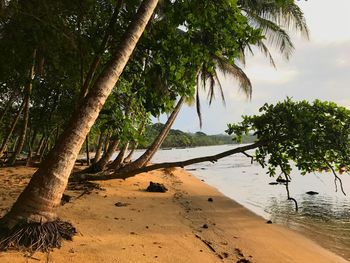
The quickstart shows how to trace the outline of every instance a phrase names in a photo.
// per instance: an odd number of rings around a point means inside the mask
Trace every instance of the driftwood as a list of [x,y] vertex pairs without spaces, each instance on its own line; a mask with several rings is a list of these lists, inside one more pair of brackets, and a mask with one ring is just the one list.
[[87,180],[91,181],[98,180],[121,179],[126,179],[140,173],[147,172],[154,170],[161,169],[177,167],[183,167],[198,163],[205,162],[210,162],[214,163],[223,158],[234,154],[241,153],[246,154],[245,151],[254,149],[264,144],[261,142],[256,142],[256,143],[248,145],[235,148],[218,154],[209,156],[201,157],[190,159],[183,161],[173,162],[169,162],[154,164],[131,171],[130,172],[120,173],[112,171],[108,171],[95,174],[76,174],[69,180],[74,181],[80,181]]

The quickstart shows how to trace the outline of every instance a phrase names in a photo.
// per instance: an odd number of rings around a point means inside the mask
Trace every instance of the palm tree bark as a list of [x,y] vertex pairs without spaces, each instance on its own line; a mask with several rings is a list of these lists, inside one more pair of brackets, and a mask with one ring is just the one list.
[[28,140],[28,153],[27,157],[26,166],[29,166],[31,163],[33,151],[33,146],[37,136],[37,130],[35,129],[33,133],[32,139],[30,140]]
[[14,152],[9,161],[9,165],[14,165],[16,161],[17,157],[21,152],[23,148],[27,135],[28,126],[29,120],[30,96],[31,98],[32,87],[35,74],[34,68],[35,69],[36,50],[34,50],[33,55],[33,62],[31,66],[31,68],[29,72],[29,77],[25,92],[25,101],[23,113],[23,124],[22,128],[16,148]]
[[92,163],[95,163],[99,161],[101,157],[103,142],[104,134],[102,131],[99,136],[98,143],[95,155],[93,160]]
[[86,137],[85,144],[86,142],[86,154],[87,164],[89,167],[90,163],[90,156],[89,141],[89,133]]
[[13,120],[11,125],[2,143],[2,145],[0,149],[0,156],[1,158],[4,152],[7,147],[8,143],[9,142],[13,132],[19,119],[24,107],[24,102],[23,100],[22,104],[19,109],[14,119]]
[[111,138],[111,134],[109,131],[106,135],[104,143],[104,147],[103,152],[106,152],[109,147],[109,145]]
[[39,154],[39,163],[41,163],[47,150],[49,143],[49,136],[46,136],[46,137],[44,141],[42,149]]
[[173,111],[169,117],[167,121],[162,130],[153,142],[150,147],[146,150],[144,154],[139,157],[138,159],[131,163],[121,168],[120,173],[129,172],[135,169],[138,169],[147,165],[157,151],[158,150],[168,134],[182,106],[184,101],[184,97],[181,97]]
[[116,151],[120,142],[120,140],[118,139],[113,139],[108,148],[102,157],[99,161],[93,164],[79,173],[96,173],[105,170],[109,162],[113,155]]
[[114,161],[110,164],[109,168],[117,170],[115,169],[118,169],[122,165],[125,158],[126,153],[128,149],[129,144],[128,140],[127,142],[125,142],[118,155]]
[[24,223],[38,223],[52,222],[57,220],[57,207],[59,207],[62,195],[67,185],[69,176],[72,170],[82,145],[91,127],[94,123],[107,98],[118,80],[149,20],[159,0],[143,0],[133,20],[126,31],[119,44],[114,55],[99,76],[91,90],[74,112],[65,130],[60,137],[58,142],[48,155],[45,162],[43,162],[15,203],[11,209],[1,220],[2,225],[10,229],[19,224]]
[[13,104],[14,96],[15,95],[11,96],[3,110],[0,116],[0,123],[1,123],[7,112],[12,105]]
[[84,98],[88,93],[89,87],[101,60],[101,57],[109,41],[110,41],[113,28],[116,22],[121,8],[123,3],[123,0],[117,0],[115,9],[110,20],[107,28],[105,31],[104,36],[102,40],[99,48],[95,55],[91,64],[88,72],[85,78],[84,82],[80,91],[80,99]]
[[139,143],[135,142],[134,143],[129,153],[125,159],[124,158],[124,163],[126,164],[130,162],[132,159],[132,157],[134,153],[137,148],[138,144]]
[[[127,164],[131,162],[132,158],[133,155],[138,146],[138,142],[135,141],[133,144],[132,148],[128,155],[127,156],[124,160],[124,164]],[[139,127],[138,132],[140,136],[143,134],[145,127],[146,123],[145,119],[143,119]]]
[[35,151],[35,155],[37,156],[41,154],[40,153],[44,143],[45,135],[43,134],[41,138]]

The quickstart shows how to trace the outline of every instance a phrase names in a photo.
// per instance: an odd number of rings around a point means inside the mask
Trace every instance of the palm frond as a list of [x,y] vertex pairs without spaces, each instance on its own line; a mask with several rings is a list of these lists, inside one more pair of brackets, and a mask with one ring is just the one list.
[[261,28],[264,31],[266,38],[271,45],[275,45],[286,59],[289,59],[294,49],[294,46],[288,33],[277,24],[267,19],[261,17],[253,13],[249,13],[249,18],[250,22]]
[[275,23],[279,26],[284,27],[288,30],[294,30],[297,32],[299,32],[308,38],[309,36],[309,30],[303,13],[299,6],[293,1],[287,0],[274,1],[268,0],[239,0],[238,4],[248,15],[253,13],[263,18]]
[[227,75],[227,74],[232,76],[238,81],[240,89],[241,89],[248,98],[249,99],[251,99],[252,95],[252,85],[250,79],[240,67],[233,63],[231,63],[226,59],[222,57],[216,57],[215,59],[217,62],[218,69],[225,75]]
[[222,101],[224,105],[225,106],[226,106],[226,102],[224,94],[222,85],[217,73],[217,71],[214,71],[213,76],[219,88],[220,93]]
[[276,65],[273,57],[268,48],[263,41],[259,41],[258,40],[257,45],[262,53],[269,59],[271,65],[275,68],[276,68]]

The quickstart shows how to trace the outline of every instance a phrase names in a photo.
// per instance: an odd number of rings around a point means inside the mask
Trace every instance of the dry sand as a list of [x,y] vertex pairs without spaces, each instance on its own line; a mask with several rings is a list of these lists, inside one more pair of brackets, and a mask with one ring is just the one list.
[[[266,224],[265,220],[252,213],[240,205],[221,194],[215,189],[205,184],[182,169],[158,171],[138,175],[125,181],[115,180],[99,182],[105,190],[95,191],[88,195],[79,196],[81,192],[66,191],[74,198],[59,209],[60,217],[71,222],[76,226],[78,233],[73,242],[65,241],[62,247],[49,253],[37,253],[26,258],[22,252],[0,252],[0,263],[39,262],[81,262],[85,263],[122,262],[239,262],[273,263],[304,262],[316,263],[348,262],[299,234],[275,224]],[[4,214],[28,181],[34,170],[33,168],[0,168],[0,215]],[[165,193],[151,193],[143,191],[151,181],[163,183],[170,190]],[[127,206],[114,206],[117,201]],[[214,202],[209,202],[207,198],[212,198]]]

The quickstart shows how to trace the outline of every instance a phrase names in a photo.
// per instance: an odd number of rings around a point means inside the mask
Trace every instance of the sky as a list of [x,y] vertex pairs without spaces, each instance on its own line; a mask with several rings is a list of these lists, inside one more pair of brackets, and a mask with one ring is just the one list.
[[[333,101],[350,109],[350,0],[310,0],[297,2],[303,11],[310,31],[310,40],[297,35],[292,38],[296,49],[288,62],[276,53],[274,56],[278,69],[273,68],[264,56],[256,53],[254,57],[249,57],[244,70],[251,80],[253,87],[252,100],[247,100],[244,94],[239,89],[234,79],[226,78],[221,78],[226,100],[226,106],[223,105],[218,93],[217,98],[209,108],[206,99],[203,93],[202,104],[203,126],[201,131],[210,134],[217,134],[224,133],[228,123],[240,122],[242,115],[258,114],[258,110],[265,102],[274,103],[283,100],[288,96],[296,100],[304,100],[312,101],[317,99]],[[189,132],[195,132],[200,130],[198,118],[196,114],[195,106],[190,107],[184,106],[173,126],[173,128]],[[167,116],[162,116],[158,121],[165,122]]]

